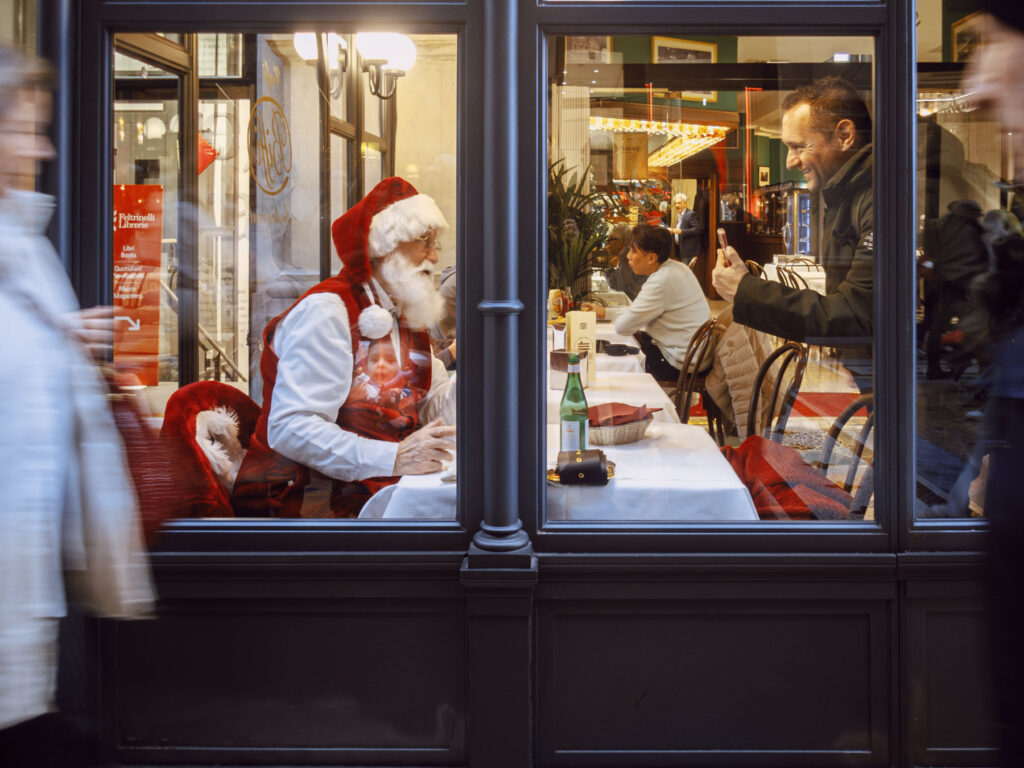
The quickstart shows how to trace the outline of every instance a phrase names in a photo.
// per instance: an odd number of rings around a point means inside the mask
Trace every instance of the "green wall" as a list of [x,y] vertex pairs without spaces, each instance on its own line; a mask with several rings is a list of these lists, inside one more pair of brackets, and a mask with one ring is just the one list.
[[[627,64],[651,63],[651,36],[614,36],[613,41],[613,51],[622,54],[622,63]],[[718,102],[709,102],[706,107],[699,101],[671,99],[655,99],[659,104],[701,109],[737,111],[737,93],[718,91]],[[737,59],[737,38],[733,36],[695,36],[680,38],[700,42],[713,43],[718,46],[718,63],[735,63]]]

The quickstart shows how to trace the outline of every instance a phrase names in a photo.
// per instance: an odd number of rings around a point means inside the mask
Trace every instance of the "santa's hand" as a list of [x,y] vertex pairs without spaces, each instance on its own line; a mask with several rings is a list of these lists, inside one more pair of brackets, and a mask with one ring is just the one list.
[[712,283],[721,298],[732,303],[735,296],[740,282],[744,276],[748,274],[748,270],[736,250],[732,246],[728,246],[724,249],[717,249],[718,256],[716,265],[712,275]]
[[441,471],[443,461],[450,461],[452,457],[451,451],[455,449],[455,426],[444,426],[440,418],[425,425],[399,443],[393,475],[426,474]]

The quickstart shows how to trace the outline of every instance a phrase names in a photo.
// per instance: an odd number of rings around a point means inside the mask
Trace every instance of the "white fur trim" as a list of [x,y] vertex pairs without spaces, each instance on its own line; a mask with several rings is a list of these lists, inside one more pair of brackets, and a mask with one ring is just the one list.
[[378,339],[383,337],[391,331],[393,324],[393,318],[391,313],[376,304],[372,304],[361,312],[358,319],[358,327],[361,336],[368,339]]
[[433,199],[424,194],[417,195],[397,201],[375,215],[371,222],[368,236],[369,254],[370,258],[381,258],[389,255],[402,243],[412,241],[432,230],[441,230],[447,228],[447,222]]
[[238,437],[239,423],[237,413],[223,405],[214,409],[199,412],[196,417],[196,440],[207,459],[214,474],[230,493],[232,490],[245,452]]

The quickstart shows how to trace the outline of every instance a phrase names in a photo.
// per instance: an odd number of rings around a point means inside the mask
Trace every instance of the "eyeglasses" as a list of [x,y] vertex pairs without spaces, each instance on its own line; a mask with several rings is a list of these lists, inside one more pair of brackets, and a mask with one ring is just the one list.
[[432,234],[425,234],[417,238],[417,241],[422,244],[424,250],[429,251],[433,250],[437,253],[439,253],[441,249],[436,236]]

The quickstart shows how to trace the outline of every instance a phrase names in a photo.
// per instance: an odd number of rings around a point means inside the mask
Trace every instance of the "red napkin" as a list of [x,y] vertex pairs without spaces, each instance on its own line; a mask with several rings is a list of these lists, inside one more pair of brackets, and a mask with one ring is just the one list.
[[651,414],[663,409],[660,408],[649,409],[646,405],[634,406],[622,403],[615,402],[595,405],[588,408],[589,422],[591,426],[616,426],[644,420]]

